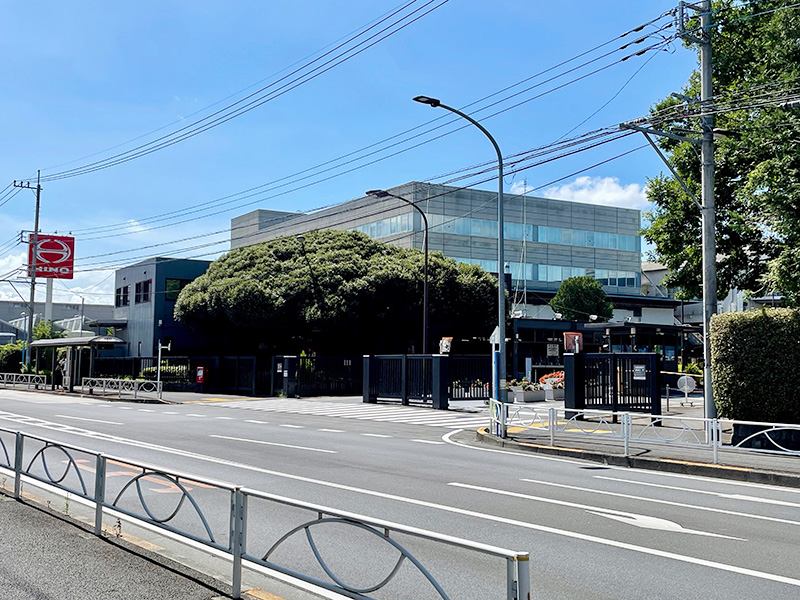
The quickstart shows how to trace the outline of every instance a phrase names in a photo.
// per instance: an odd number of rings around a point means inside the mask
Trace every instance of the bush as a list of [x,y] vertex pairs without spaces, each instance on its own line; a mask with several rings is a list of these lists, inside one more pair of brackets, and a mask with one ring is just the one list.
[[741,420],[792,423],[800,423],[800,349],[797,344],[800,339],[800,310],[777,308],[750,312],[728,313],[714,316],[711,326],[712,373],[716,406],[721,417]]
[[[161,374],[161,381],[189,381],[188,368],[184,365],[169,365],[162,361]],[[152,380],[156,380],[158,375],[157,371],[157,367],[146,367],[142,369],[139,375],[140,379]]]
[[17,342],[9,344],[0,345],[0,372],[5,373],[20,373],[21,369],[23,342]]

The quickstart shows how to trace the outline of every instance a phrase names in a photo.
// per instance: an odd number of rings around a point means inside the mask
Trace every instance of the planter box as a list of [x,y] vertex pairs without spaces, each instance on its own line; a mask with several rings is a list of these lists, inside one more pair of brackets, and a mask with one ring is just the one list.
[[564,387],[559,389],[553,389],[543,390],[545,393],[545,400],[564,400],[565,396],[565,391]]
[[539,390],[527,391],[517,390],[512,388],[514,398],[514,402],[520,403],[529,402],[535,402],[544,401],[546,398],[546,390]]

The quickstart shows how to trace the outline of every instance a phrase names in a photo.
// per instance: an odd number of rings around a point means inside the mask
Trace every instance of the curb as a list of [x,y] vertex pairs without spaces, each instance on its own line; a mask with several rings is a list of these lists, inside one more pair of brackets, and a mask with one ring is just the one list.
[[579,459],[614,466],[717,478],[785,487],[800,488],[800,475],[752,468],[710,464],[663,458],[657,459],[607,454],[590,450],[544,445],[499,438],[489,435],[488,428],[482,427],[476,431],[476,441],[482,444],[521,451],[561,457]]

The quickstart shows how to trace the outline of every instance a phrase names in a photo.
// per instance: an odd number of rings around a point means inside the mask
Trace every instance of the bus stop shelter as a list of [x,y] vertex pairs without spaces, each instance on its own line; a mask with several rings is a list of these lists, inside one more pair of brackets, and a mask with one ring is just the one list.
[[[64,373],[63,387],[69,392],[73,392],[79,374],[77,370],[77,362],[76,358],[80,349],[89,347],[90,351],[90,375],[93,375],[94,367],[94,359],[98,349],[112,349],[119,344],[126,344],[124,340],[114,336],[101,335],[88,337],[73,337],[36,340],[29,345],[35,353],[35,360],[38,369],[40,350],[48,348],[54,349],[51,360],[51,371],[54,375],[56,371],[56,349],[61,348],[67,348],[66,361],[63,369]],[[55,377],[52,377],[51,389],[55,388]]]

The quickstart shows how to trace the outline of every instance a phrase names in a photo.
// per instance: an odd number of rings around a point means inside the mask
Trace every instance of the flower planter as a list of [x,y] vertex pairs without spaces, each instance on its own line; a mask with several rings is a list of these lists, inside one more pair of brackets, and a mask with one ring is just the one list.
[[565,392],[564,388],[560,388],[556,389],[551,389],[543,390],[545,394],[545,400],[564,400],[565,396]]
[[520,403],[545,401],[546,390],[534,390],[530,391],[516,390],[512,389],[514,397],[514,402]]

